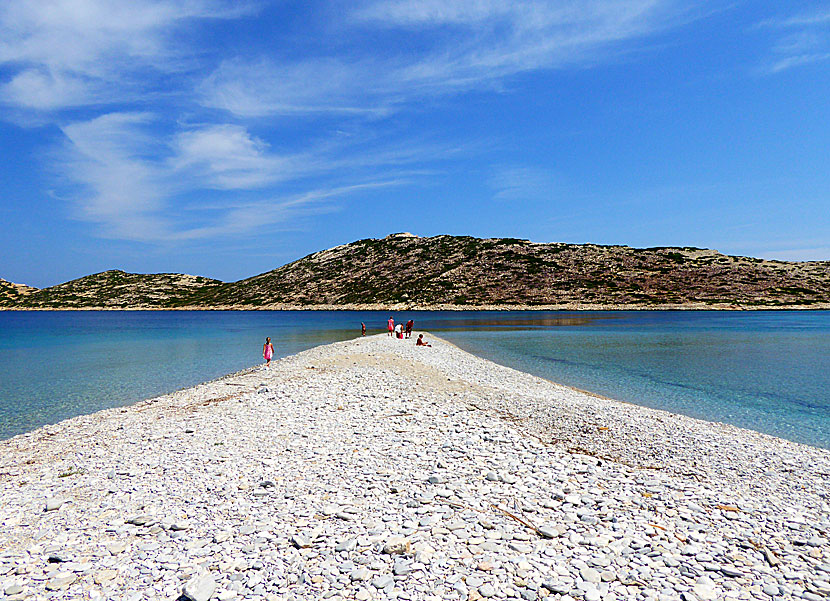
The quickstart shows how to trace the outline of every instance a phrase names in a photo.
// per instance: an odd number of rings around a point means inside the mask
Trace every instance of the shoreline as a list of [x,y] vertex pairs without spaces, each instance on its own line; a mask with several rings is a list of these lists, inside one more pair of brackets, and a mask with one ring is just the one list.
[[823,599],[830,572],[830,451],[723,424],[708,422],[596,396],[481,359],[427,333],[432,349],[378,335],[325,345],[277,360],[269,370],[256,367],[126,407],[76,417],[0,442],[0,469],[0,581],[8,598],[21,599],[31,595],[96,599],[142,592],[157,598],[176,598],[187,583],[215,587],[211,598],[458,599],[502,598],[639,599],[645,590],[668,598],[767,599],[784,594]]
[[567,303],[551,305],[461,305],[443,304],[427,305],[403,304],[323,304],[307,305],[277,304],[262,306],[251,306],[247,305],[160,307],[148,306],[116,307],[101,306],[81,307],[0,307],[0,312],[51,311],[460,311],[621,311],[771,311],[823,311],[830,310],[830,303],[819,303],[800,305],[755,305],[747,306],[735,303],[713,305],[702,303],[670,305],[632,305],[577,303]]

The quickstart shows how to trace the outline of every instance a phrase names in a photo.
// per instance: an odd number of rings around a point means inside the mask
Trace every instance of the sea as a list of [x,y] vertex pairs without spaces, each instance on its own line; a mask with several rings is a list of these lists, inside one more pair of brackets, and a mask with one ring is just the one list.
[[[830,311],[645,311],[585,312],[549,311],[414,311],[392,313],[397,321],[414,320],[416,330],[427,330],[483,358],[557,382],[609,397],[707,420],[728,423],[819,447],[830,448]],[[327,311],[80,311],[0,312],[0,440],[81,414],[127,405],[247,368],[260,362],[263,339],[270,335],[278,358],[318,345],[358,337],[362,321],[370,334],[385,332],[389,312]]]

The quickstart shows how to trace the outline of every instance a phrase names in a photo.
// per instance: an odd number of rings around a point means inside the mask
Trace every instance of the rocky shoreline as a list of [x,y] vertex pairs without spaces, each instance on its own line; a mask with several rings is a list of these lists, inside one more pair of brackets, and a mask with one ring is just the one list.
[[420,304],[358,303],[301,305],[276,303],[265,305],[233,305],[164,307],[135,305],[130,306],[48,307],[0,307],[0,311],[192,311],[446,311],[645,311],[817,311],[830,310],[830,303],[795,304],[789,305],[744,305],[728,303],[719,304],[697,303],[671,304],[639,304],[635,305],[615,304],[567,303],[550,305],[498,304],[476,305],[434,304],[424,305]]
[[132,406],[79,417],[0,442],[0,596],[7,599],[362,599],[525,599],[597,600],[828,599],[830,588],[830,452],[722,424],[715,424],[598,397],[485,361],[427,334],[432,348],[379,335],[323,346],[256,368]]

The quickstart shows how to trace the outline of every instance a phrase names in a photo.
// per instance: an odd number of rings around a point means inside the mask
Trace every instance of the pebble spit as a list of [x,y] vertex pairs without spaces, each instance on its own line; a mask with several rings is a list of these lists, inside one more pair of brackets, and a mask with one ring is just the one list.
[[136,405],[83,416],[0,442],[0,599],[227,600],[359,599],[446,600],[510,599],[599,600],[829,599],[830,595],[830,452],[764,435],[601,398],[485,361],[426,333],[431,349],[379,335],[325,346]]

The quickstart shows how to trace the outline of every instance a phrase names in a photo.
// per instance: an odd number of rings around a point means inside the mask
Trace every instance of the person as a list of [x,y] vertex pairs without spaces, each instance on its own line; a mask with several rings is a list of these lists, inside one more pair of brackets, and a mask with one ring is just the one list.
[[410,319],[406,322],[405,331],[407,340],[411,337],[413,326],[414,328],[414,320]]
[[424,346],[431,347],[432,345],[426,342],[423,338],[423,334],[420,334],[417,340],[416,341],[416,346]]
[[394,320],[392,316],[390,316],[387,323],[389,336],[394,336],[393,332],[394,330],[395,324]]
[[366,335],[366,326],[364,322],[361,322],[361,335],[364,336]]
[[270,337],[267,337],[263,347],[263,357],[266,362],[266,367],[270,365],[270,362],[274,354],[274,349]]
[[403,339],[403,328],[402,324],[398,323],[394,328],[395,336],[399,339]]

